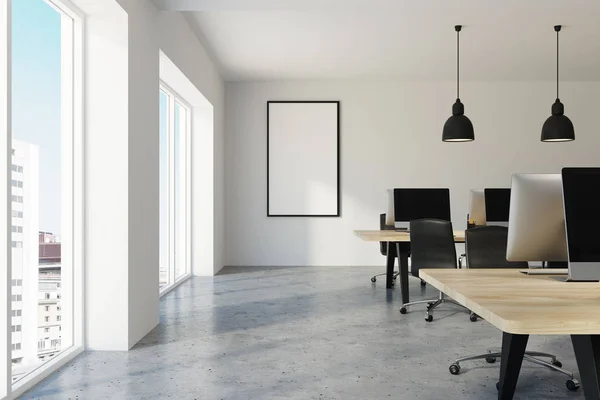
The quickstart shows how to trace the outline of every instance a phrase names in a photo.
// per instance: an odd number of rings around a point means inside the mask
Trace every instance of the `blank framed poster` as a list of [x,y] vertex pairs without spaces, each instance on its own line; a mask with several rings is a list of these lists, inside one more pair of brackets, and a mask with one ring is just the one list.
[[267,217],[340,217],[340,180],[339,176],[340,154],[339,140],[340,134],[340,114],[339,101],[267,101]]

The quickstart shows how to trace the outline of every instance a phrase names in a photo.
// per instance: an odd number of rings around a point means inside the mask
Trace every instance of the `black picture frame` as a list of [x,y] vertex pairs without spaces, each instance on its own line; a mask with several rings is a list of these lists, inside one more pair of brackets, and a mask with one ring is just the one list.
[[[267,173],[266,177],[267,181],[267,217],[285,217],[296,218],[301,217],[332,218],[341,216],[341,161],[340,140],[341,134],[340,101],[332,100],[271,100],[267,102],[267,156]],[[337,116],[337,129],[336,138],[337,146],[336,156],[337,194],[336,192],[337,199],[336,206],[337,212],[333,214],[272,214],[270,210],[270,152],[269,121],[270,105],[278,103],[290,103],[294,104],[303,103],[313,103],[336,104]]]

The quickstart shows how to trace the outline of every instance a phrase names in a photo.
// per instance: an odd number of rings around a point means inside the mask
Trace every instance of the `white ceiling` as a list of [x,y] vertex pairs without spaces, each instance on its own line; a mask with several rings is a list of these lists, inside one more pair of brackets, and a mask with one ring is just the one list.
[[561,41],[561,80],[600,80],[600,0],[295,0],[156,0],[164,9],[188,11],[188,17],[219,64],[226,80],[324,79],[329,78],[393,78],[412,81],[451,80],[455,78],[456,44],[455,24],[465,25],[461,34],[461,79],[474,81],[505,80],[551,80],[555,78],[555,56],[556,36],[552,25],[562,24]]

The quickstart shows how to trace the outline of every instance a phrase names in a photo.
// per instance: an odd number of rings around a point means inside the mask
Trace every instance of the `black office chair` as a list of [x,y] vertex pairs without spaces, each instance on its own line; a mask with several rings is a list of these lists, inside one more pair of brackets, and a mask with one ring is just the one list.
[[467,268],[513,268],[528,269],[528,262],[510,261],[506,261],[506,253],[508,234],[508,228],[500,226],[481,226],[467,229],[465,233],[465,241]]
[[[465,264],[465,268],[466,266],[466,253],[462,253],[459,257],[458,264],[459,268],[463,268],[463,261]],[[478,226],[472,223],[471,223],[469,214],[467,214],[467,218],[466,221],[467,225],[467,229],[470,229],[475,227]]]
[[[457,268],[457,264],[456,251],[452,226],[451,222],[442,220],[432,219],[419,219],[410,222],[411,247],[411,274],[419,278],[419,271],[423,268]],[[407,314],[407,307],[418,304],[428,304],[427,309],[427,315],[425,319],[429,322],[433,321],[433,310],[443,303],[451,303],[465,309],[465,307],[451,300],[445,298],[441,291],[437,299],[422,300],[403,304],[400,310],[401,314]]]
[[[396,229],[392,226],[386,225],[386,213],[380,215],[380,230],[393,230]],[[380,251],[382,255],[387,257],[388,246],[388,242],[380,242]],[[378,274],[371,277],[371,282],[375,283],[377,281],[377,277],[386,275],[386,273],[381,273],[383,274]],[[399,271],[395,271],[393,275],[393,282],[394,284],[399,274]],[[423,280],[421,280],[421,286],[426,286],[426,282]]]
[[[511,268],[528,269],[528,262],[510,262],[506,260],[506,252],[508,233],[508,228],[499,226],[482,226],[466,230],[465,236],[467,261],[468,268]],[[562,364],[557,360],[556,356],[551,354],[538,352],[525,352],[524,359],[530,362],[550,368],[566,375],[570,378],[567,382],[567,387],[571,390],[577,390],[580,383],[573,379],[573,373],[562,369]],[[487,353],[468,357],[459,358],[449,367],[450,373],[455,375],[460,373],[460,362],[480,359],[484,359],[489,363],[493,363],[501,356],[501,352],[489,350]],[[542,360],[536,357],[550,358],[550,362]]]

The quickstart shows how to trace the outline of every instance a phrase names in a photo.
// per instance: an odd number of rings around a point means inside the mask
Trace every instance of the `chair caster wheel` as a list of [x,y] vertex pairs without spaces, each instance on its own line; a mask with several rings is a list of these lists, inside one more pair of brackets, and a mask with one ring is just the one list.
[[573,379],[571,379],[566,381],[566,385],[569,391],[576,391],[580,388],[580,384],[577,380]]
[[485,358],[486,362],[491,364],[496,362],[496,358],[492,357],[487,357]]
[[371,280],[371,282],[375,283],[377,279],[375,278],[377,277],[372,277]]
[[402,307],[400,310],[401,315],[402,314],[406,314],[407,312],[407,311],[406,307]]
[[469,317],[470,321],[472,322],[476,322],[478,319],[478,315],[474,313],[471,313]]
[[421,280],[420,284],[422,287],[426,286],[426,282],[423,280]]
[[562,368],[563,365],[562,364],[559,360],[554,360],[550,363],[555,366],[559,368]]
[[431,315],[427,315],[425,319],[428,322],[432,322],[433,320],[433,315],[429,314]]
[[458,375],[460,372],[460,366],[457,364],[451,364],[449,368],[449,372],[453,375]]

